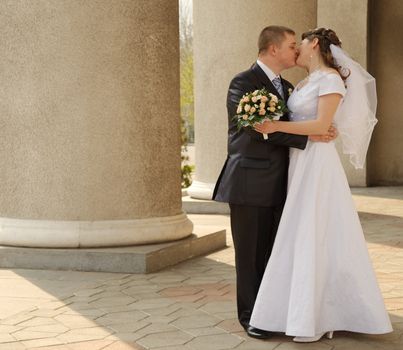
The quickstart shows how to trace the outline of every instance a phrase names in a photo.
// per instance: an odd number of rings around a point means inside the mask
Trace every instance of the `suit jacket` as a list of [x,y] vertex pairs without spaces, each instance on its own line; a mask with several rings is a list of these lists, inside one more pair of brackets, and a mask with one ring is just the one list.
[[[289,147],[305,149],[307,141],[307,136],[296,135],[278,132],[269,135],[268,140],[264,140],[263,135],[250,128],[243,128],[238,132],[236,124],[233,119],[235,115],[240,99],[245,94],[264,87],[270,92],[281,98],[278,92],[262,69],[255,62],[249,70],[240,73],[234,77],[230,84],[227,97],[228,123],[228,155],[215,187],[213,197],[217,201],[241,205],[260,206],[272,206],[281,205],[285,200],[287,188],[287,179],[289,160]],[[293,87],[291,83],[282,79],[283,89],[286,101],[288,98],[288,89]],[[280,120],[288,120],[288,115],[284,115]]]

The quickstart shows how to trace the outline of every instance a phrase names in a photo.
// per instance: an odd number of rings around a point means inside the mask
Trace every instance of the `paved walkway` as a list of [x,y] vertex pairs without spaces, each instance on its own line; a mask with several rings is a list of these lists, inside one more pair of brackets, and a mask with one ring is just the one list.
[[368,246],[395,330],[390,335],[372,336],[337,331],[333,340],[324,340],[311,344],[295,344],[290,337],[279,335],[267,341],[259,341],[248,338],[236,321],[234,257],[229,228],[229,220],[227,216],[191,215],[191,219],[200,224],[226,226],[228,230],[228,248],[208,256],[194,259],[158,273],[142,275],[24,270],[0,270],[0,349],[12,349],[96,350],[100,349],[115,350],[131,349],[198,350],[232,349],[243,350],[293,350],[297,349],[314,350],[403,350],[403,188],[354,189],[354,195],[368,242]]

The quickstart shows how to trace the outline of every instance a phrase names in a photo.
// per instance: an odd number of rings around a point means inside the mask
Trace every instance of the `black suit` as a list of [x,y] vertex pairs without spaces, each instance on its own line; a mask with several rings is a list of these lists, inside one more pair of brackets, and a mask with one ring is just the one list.
[[[251,313],[262,277],[271,252],[283,205],[286,197],[289,156],[289,147],[305,149],[308,137],[277,132],[269,135],[268,140],[264,140],[263,135],[250,128],[243,128],[238,132],[237,127],[233,120],[239,101],[244,94],[264,87],[270,92],[282,98],[265,73],[258,65],[254,64],[250,69],[236,75],[230,83],[227,99],[228,121],[228,156],[216,184],[213,196],[214,201],[229,202],[231,211],[231,226],[235,251],[237,279],[237,292],[238,314],[239,321],[244,327],[248,326]],[[282,79],[284,95],[288,100],[288,90],[293,86],[287,81]],[[288,120],[288,116],[284,115],[281,119]]]

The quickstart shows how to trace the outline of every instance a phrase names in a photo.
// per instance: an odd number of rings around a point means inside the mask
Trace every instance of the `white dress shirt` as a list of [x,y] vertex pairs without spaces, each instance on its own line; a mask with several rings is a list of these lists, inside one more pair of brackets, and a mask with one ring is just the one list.
[[277,77],[281,78],[280,77],[280,76],[275,74],[270,68],[261,61],[258,58],[256,62],[265,73],[269,79],[271,81],[272,81]]

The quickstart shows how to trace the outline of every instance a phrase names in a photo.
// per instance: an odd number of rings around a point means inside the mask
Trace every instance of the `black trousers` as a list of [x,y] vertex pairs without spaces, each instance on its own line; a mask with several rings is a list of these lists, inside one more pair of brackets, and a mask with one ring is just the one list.
[[235,258],[237,282],[237,301],[238,317],[239,321],[244,328],[248,326],[255,301],[264,272],[272,250],[283,207],[283,205],[275,207],[258,207],[232,204],[230,203],[231,228],[235,251]]

